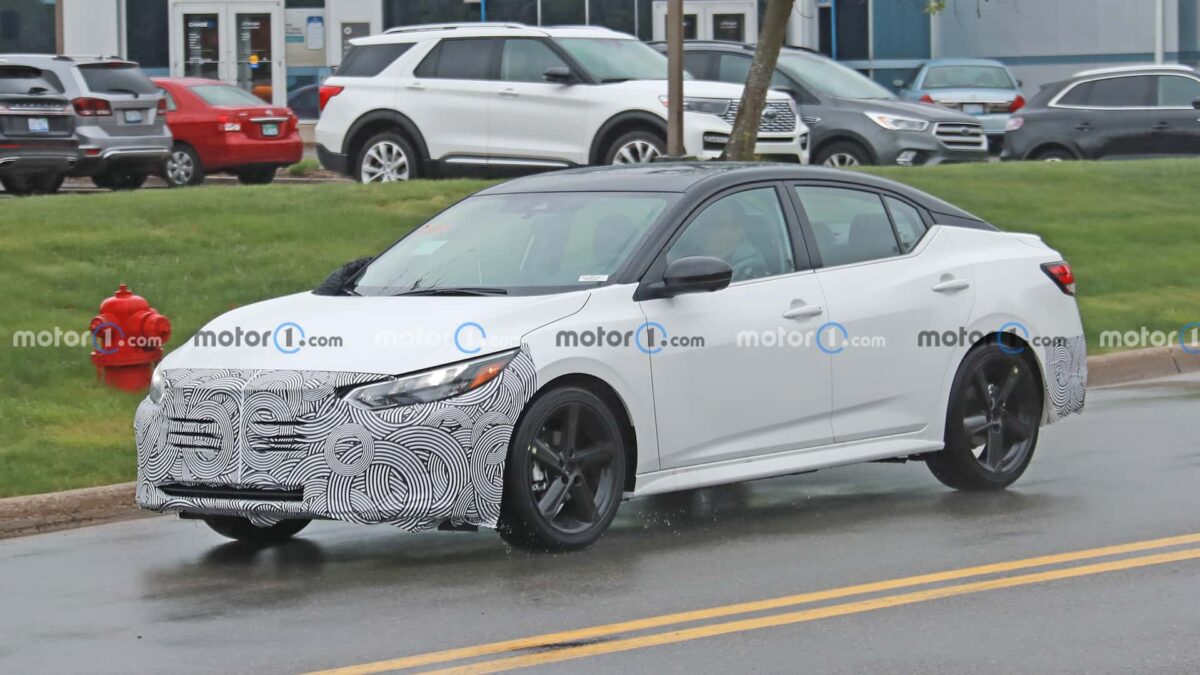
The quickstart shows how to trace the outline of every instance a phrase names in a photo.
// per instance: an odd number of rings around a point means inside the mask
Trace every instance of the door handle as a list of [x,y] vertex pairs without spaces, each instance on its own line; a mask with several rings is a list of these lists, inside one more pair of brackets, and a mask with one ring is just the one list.
[[1155,131],[1167,131],[1172,128],[1170,124],[1164,121],[1165,122],[1160,122],[1154,125],[1152,128]]
[[511,98],[515,98],[520,95],[512,88],[500,91],[499,94],[502,97]]
[[792,319],[811,318],[823,314],[823,307],[816,305],[799,305],[791,308],[783,312],[782,317],[786,319]]
[[425,90],[425,86],[418,82],[414,82],[407,85],[406,88],[413,91],[421,91]]
[[1089,131],[1093,128],[1091,124],[1086,122],[1075,125],[1075,129],[1081,131]]
[[943,293],[964,290],[970,287],[970,283],[967,279],[953,278],[949,278],[938,282],[932,288],[933,291]]

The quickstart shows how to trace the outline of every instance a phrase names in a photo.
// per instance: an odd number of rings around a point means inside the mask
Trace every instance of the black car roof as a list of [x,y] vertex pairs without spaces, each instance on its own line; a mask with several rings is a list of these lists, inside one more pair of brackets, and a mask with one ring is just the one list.
[[932,212],[984,223],[981,219],[942,200],[898,182],[863,173],[817,167],[778,163],[709,162],[670,162],[623,166],[607,166],[585,167],[537,174],[508,181],[481,191],[482,195],[555,192],[638,192],[709,193],[748,182],[780,180],[815,180],[843,183],[898,193]]

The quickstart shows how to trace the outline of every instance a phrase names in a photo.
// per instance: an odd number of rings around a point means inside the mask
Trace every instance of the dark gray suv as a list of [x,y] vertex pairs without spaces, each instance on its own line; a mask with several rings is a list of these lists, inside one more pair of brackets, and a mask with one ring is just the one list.
[[62,183],[65,175],[76,163],[78,144],[73,134],[74,122],[69,102],[59,87],[42,76],[41,71],[35,68],[9,64],[0,56],[0,183],[9,194],[19,195],[44,194],[56,191]]
[[1045,85],[1021,112],[1009,119],[1002,158],[1053,161],[1085,159],[1148,157],[1172,155],[1200,155],[1200,73],[1186,66],[1154,65],[1119,67],[1081,72],[1069,79]]
[[[938,106],[903,101],[887,89],[854,70],[810,50],[784,48],[780,54],[772,86],[791,94],[804,121],[810,128],[810,146],[813,163],[836,167],[871,164],[912,166],[987,160],[987,140],[981,125],[973,117]],[[755,46],[731,42],[692,41],[685,43],[685,67],[697,79],[745,83]],[[661,43],[654,46],[665,52],[666,47]]]

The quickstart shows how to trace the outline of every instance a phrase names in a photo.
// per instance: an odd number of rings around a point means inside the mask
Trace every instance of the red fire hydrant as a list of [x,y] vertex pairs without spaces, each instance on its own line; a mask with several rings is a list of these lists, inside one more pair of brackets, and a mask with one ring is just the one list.
[[101,303],[99,313],[90,323],[94,349],[90,355],[97,372],[97,376],[110,386],[129,392],[139,392],[149,387],[154,369],[163,356],[162,346],[170,339],[171,329],[169,320],[152,308],[144,298],[133,294],[123,282],[115,294]]

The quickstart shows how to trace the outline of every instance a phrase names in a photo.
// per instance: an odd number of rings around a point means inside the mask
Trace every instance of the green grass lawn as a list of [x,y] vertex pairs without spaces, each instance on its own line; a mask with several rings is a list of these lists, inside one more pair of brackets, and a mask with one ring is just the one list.
[[[487,184],[479,181],[442,181],[366,187],[351,184],[151,190],[123,194],[73,195],[0,201],[0,466],[0,497],[132,480],[135,473],[131,415],[141,397],[115,392],[97,384],[86,347],[14,348],[14,330],[86,330],[100,302],[123,281],[171,319],[175,333],[168,347],[179,345],[211,318],[236,306],[313,287],[340,263],[376,252],[442,207]],[[1141,328],[1172,330],[1197,318],[1200,290],[1192,273],[1200,254],[1200,224],[1193,193],[1200,180],[1200,160],[1144,163],[984,165],[877,171],[945,198],[1009,230],[1036,232],[1065,254],[1076,269],[1088,338],[1094,345],[1100,330]]]

